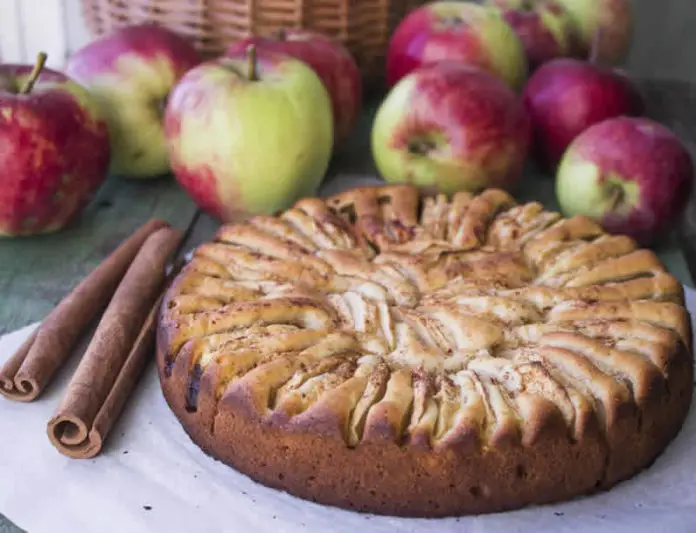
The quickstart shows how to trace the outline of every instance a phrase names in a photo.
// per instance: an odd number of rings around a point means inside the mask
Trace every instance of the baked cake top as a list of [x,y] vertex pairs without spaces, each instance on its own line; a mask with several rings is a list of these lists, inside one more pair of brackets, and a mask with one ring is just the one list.
[[349,447],[375,435],[435,448],[446,447],[471,437],[490,447],[505,441],[532,442],[548,428],[560,428],[576,440],[593,424],[608,432],[622,412],[659,398],[666,384],[673,358],[683,346],[691,350],[690,322],[683,304],[683,288],[651,251],[639,249],[630,237],[609,235],[587,217],[564,218],[534,202],[518,206],[506,192],[491,189],[476,195],[421,197],[416,188],[406,185],[355,189],[326,199],[303,199],[278,216],[256,216],[244,222],[221,226],[213,242],[201,245],[166,295],[161,320],[167,339],[166,373],[185,350],[191,362],[187,402],[194,411],[198,400],[198,379],[212,366],[216,366],[215,400],[242,389],[255,414],[267,420],[292,421],[293,427],[318,431],[317,422],[331,412],[337,431]]

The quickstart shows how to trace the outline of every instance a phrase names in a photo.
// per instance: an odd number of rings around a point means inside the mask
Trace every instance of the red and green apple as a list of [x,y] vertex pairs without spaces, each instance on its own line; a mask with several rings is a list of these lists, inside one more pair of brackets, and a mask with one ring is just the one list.
[[693,187],[694,169],[690,154],[676,135],[664,126],[646,118],[618,117],[594,125],[579,136],[571,145],[564,157],[558,171],[556,186],[558,199],[565,216],[584,215],[599,221],[608,232],[631,236],[644,247],[653,244],[667,233],[684,210]]
[[362,105],[362,80],[361,73],[355,61],[346,48],[336,41],[322,34],[308,30],[294,29],[283,29],[270,36],[252,36],[237,42],[227,52],[234,56],[245,51],[249,45],[254,45],[259,52],[267,51],[286,54],[307,63],[323,81],[331,97],[335,128],[334,138],[337,147],[344,143],[354,128]]
[[481,68],[495,75],[517,90],[522,87],[527,75],[528,65],[521,41],[495,8],[466,2],[436,1],[413,10],[398,26],[390,41],[387,56],[387,82],[390,87],[394,86],[399,80],[419,67],[445,61],[456,61]]
[[171,93],[165,114],[164,126],[173,172],[178,182],[201,208],[222,221],[231,221],[244,216],[263,213],[272,214],[287,207],[301,197],[314,195],[323,179],[332,154],[334,128],[330,97],[323,83],[313,70],[303,62],[286,55],[266,51],[257,53],[253,44],[247,51],[204,63],[190,70],[180,81]]
[[386,181],[396,183],[414,183],[422,188],[450,193],[463,190],[475,191],[488,187],[512,188],[522,173],[530,141],[530,126],[528,117],[520,98],[501,80],[481,69],[454,62],[445,62],[419,69],[404,77],[391,91],[379,109],[372,129],[372,150],[377,167]]

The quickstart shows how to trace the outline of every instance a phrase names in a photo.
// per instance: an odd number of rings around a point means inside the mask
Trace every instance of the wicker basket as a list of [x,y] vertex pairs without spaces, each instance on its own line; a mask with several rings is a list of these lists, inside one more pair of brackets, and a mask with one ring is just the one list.
[[410,9],[425,2],[422,0],[82,0],[83,13],[89,29],[94,37],[99,37],[123,26],[151,22],[165,26],[192,40],[206,58],[222,54],[233,41],[252,35],[264,35],[282,27],[297,27],[317,31],[336,38],[350,50],[368,80],[380,79],[389,38],[396,25]]

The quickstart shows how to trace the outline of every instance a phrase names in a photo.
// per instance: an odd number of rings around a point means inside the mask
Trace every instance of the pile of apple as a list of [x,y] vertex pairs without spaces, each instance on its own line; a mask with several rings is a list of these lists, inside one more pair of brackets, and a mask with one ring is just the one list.
[[0,236],[31,235],[55,231],[66,226],[86,205],[109,174],[144,179],[173,173],[180,184],[199,206],[223,221],[255,213],[270,213],[286,207],[300,197],[314,195],[324,177],[331,157],[352,131],[362,106],[361,74],[354,60],[343,46],[319,34],[291,29],[270,37],[253,37],[238,43],[219,58],[204,63],[192,45],[175,33],[152,24],[123,28],[80,49],[69,58],[63,73],[44,68],[46,58],[43,54],[36,65],[0,65]]
[[388,182],[410,182],[428,190],[450,193],[461,190],[475,191],[488,187],[515,189],[531,151],[546,170],[556,174],[556,190],[559,203],[565,215],[586,215],[600,222],[608,231],[631,235],[643,245],[651,245],[669,230],[686,205],[692,188],[693,166],[690,155],[678,138],[665,127],[641,116],[645,107],[640,92],[626,74],[612,67],[627,55],[631,37],[631,14],[628,0],[488,0],[481,5],[468,2],[437,1],[412,11],[392,35],[387,60],[387,80],[391,89],[378,111],[372,130],[373,155],[380,173]]

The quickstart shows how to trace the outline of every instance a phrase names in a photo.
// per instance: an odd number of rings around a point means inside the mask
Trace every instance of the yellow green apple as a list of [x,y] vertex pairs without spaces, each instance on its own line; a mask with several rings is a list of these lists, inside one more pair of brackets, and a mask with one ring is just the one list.
[[97,100],[107,118],[111,140],[112,156],[111,173],[126,177],[139,178],[157,177],[168,173],[170,168],[167,155],[162,124],[162,115],[170,90],[187,71],[201,61],[199,55],[191,44],[176,34],[164,28],[149,24],[123,28],[76,51],[68,60],[65,71],[73,79],[87,88]]
[[332,153],[334,128],[331,99],[322,81],[308,65],[289,56],[265,51],[256,53],[255,46],[200,65],[184,76],[171,93],[165,114],[164,127],[173,171],[178,182],[201,208],[222,221],[229,221],[252,214],[272,213],[285,208],[301,197],[315,194],[325,175]]
[[358,66],[348,50],[336,40],[320,33],[304,29],[281,29],[271,35],[265,36],[255,35],[238,41],[231,46],[228,52],[234,55],[254,44],[259,51],[264,50],[288,55],[303,61],[313,69],[324,83],[332,99],[335,129],[334,138],[337,150],[345,143],[355,127],[362,105],[362,77]]

